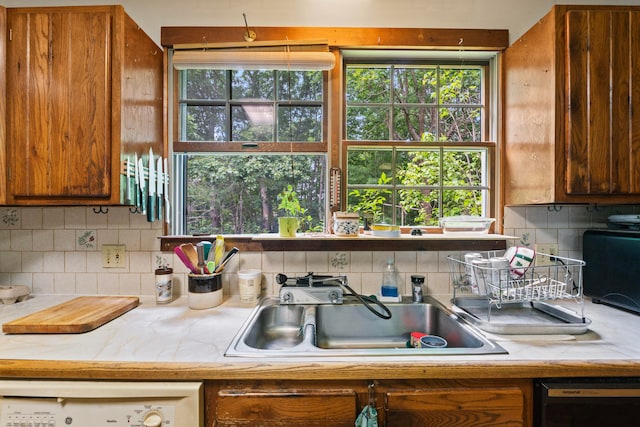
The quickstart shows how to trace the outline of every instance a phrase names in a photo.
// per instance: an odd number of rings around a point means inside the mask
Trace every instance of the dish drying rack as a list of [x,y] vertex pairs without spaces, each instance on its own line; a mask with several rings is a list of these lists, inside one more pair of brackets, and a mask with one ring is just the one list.
[[508,266],[503,268],[492,267],[488,260],[499,257],[504,257],[506,251],[477,252],[485,262],[469,262],[465,260],[465,253],[455,254],[447,256],[449,262],[454,301],[458,292],[473,293],[474,297],[486,299],[488,306],[487,316],[489,321],[492,307],[500,308],[504,304],[566,300],[572,301],[579,304],[581,317],[584,317],[584,304],[582,280],[582,271],[585,261],[536,252],[533,264],[525,268]]

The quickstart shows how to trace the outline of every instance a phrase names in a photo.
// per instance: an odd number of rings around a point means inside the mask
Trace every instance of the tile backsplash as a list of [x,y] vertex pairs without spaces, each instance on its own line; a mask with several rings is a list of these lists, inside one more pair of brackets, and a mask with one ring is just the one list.
[[[32,293],[63,294],[98,294],[154,295],[154,270],[160,265],[167,264],[174,269],[174,294],[183,296],[186,291],[186,269],[172,253],[159,251],[159,237],[162,233],[161,222],[148,223],[145,216],[131,213],[127,207],[109,207],[108,212],[103,213],[92,207],[0,207],[0,284],[20,284],[29,286]],[[425,274],[426,293],[450,294],[447,252],[413,251],[379,252],[375,251],[331,252],[279,252],[242,252],[231,260],[223,276],[225,294],[237,294],[237,271],[250,268],[262,269],[264,275],[263,286],[267,294],[274,294],[278,291],[273,279],[277,273],[297,275],[312,271],[318,274],[347,274],[351,287],[358,292],[372,294],[379,290],[382,270],[388,258],[393,258],[397,268],[405,283],[403,294],[410,295],[410,274]],[[606,227],[607,217],[612,214],[635,213],[639,206],[567,206],[506,207],[504,218],[504,234],[517,237],[516,243],[533,247],[537,243],[557,243],[562,257],[582,258],[582,234],[586,229]],[[126,246],[125,268],[102,268],[102,248],[103,244],[117,244]]]

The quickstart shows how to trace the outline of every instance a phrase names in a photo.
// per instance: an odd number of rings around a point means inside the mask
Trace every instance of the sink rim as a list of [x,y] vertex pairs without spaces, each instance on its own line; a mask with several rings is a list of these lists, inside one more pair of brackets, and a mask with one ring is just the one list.
[[[453,318],[459,326],[483,343],[481,347],[413,348],[400,347],[396,348],[320,348],[315,343],[315,333],[313,339],[303,337],[301,343],[285,349],[263,349],[251,347],[245,343],[245,338],[250,332],[262,311],[269,307],[281,304],[277,297],[264,297],[257,305],[235,335],[225,352],[224,357],[272,358],[285,357],[340,357],[369,356],[376,357],[403,356],[424,356],[428,357],[439,356],[470,356],[500,354],[509,354],[506,350],[494,341],[484,336],[479,329],[432,297],[426,296],[422,303],[405,302],[397,303],[387,303],[387,305],[430,304],[435,306]],[[344,306],[359,304],[355,300],[345,299]],[[319,304],[305,305],[305,311],[310,307],[316,308]],[[309,324],[303,323],[302,328],[308,328]]]

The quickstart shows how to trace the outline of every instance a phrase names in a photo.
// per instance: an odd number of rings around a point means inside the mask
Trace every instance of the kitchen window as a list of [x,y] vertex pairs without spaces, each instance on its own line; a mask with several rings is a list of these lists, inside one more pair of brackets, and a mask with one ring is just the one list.
[[342,168],[344,190],[342,208],[357,211],[373,220],[408,225],[435,225],[440,217],[461,214],[495,216],[496,124],[497,77],[496,52],[469,52],[368,50],[366,60],[353,51],[340,51],[343,61],[330,73],[263,70],[184,70],[175,72],[173,112],[174,205],[173,234],[251,234],[277,231],[277,196],[289,182],[293,184],[309,217],[303,231],[325,231],[328,211],[328,169]]
[[346,191],[348,209],[360,212],[372,221],[403,225],[437,225],[441,217],[459,215],[492,216],[492,168],[495,144],[491,142],[489,72],[489,62],[454,62],[436,59],[426,62],[415,61],[410,63],[405,61],[373,62],[358,60],[347,63],[345,69],[346,137],[343,146],[347,174]]
[[324,183],[326,174],[325,101],[326,79],[320,71],[237,70],[186,69],[178,72],[177,99],[177,124],[179,139],[173,146],[176,169],[176,187],[179,194],[176,221],[178,234],[247,234],[277,231],[277,195],[289,185],[293,185],[306,211],[306,229],[323,231],[325,216],[325,198]]

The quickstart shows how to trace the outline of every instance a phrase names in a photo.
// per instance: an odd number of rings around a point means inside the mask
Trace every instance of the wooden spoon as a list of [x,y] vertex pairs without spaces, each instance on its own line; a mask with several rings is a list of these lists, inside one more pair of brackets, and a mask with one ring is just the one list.
[[189,260],[192,266],[192,271],[197,274],[199,271],[197,267],[198,265],[198,256],[197,251],[194,245],[190,243],[185,243],[180,245],[181,250],[186,256]]

